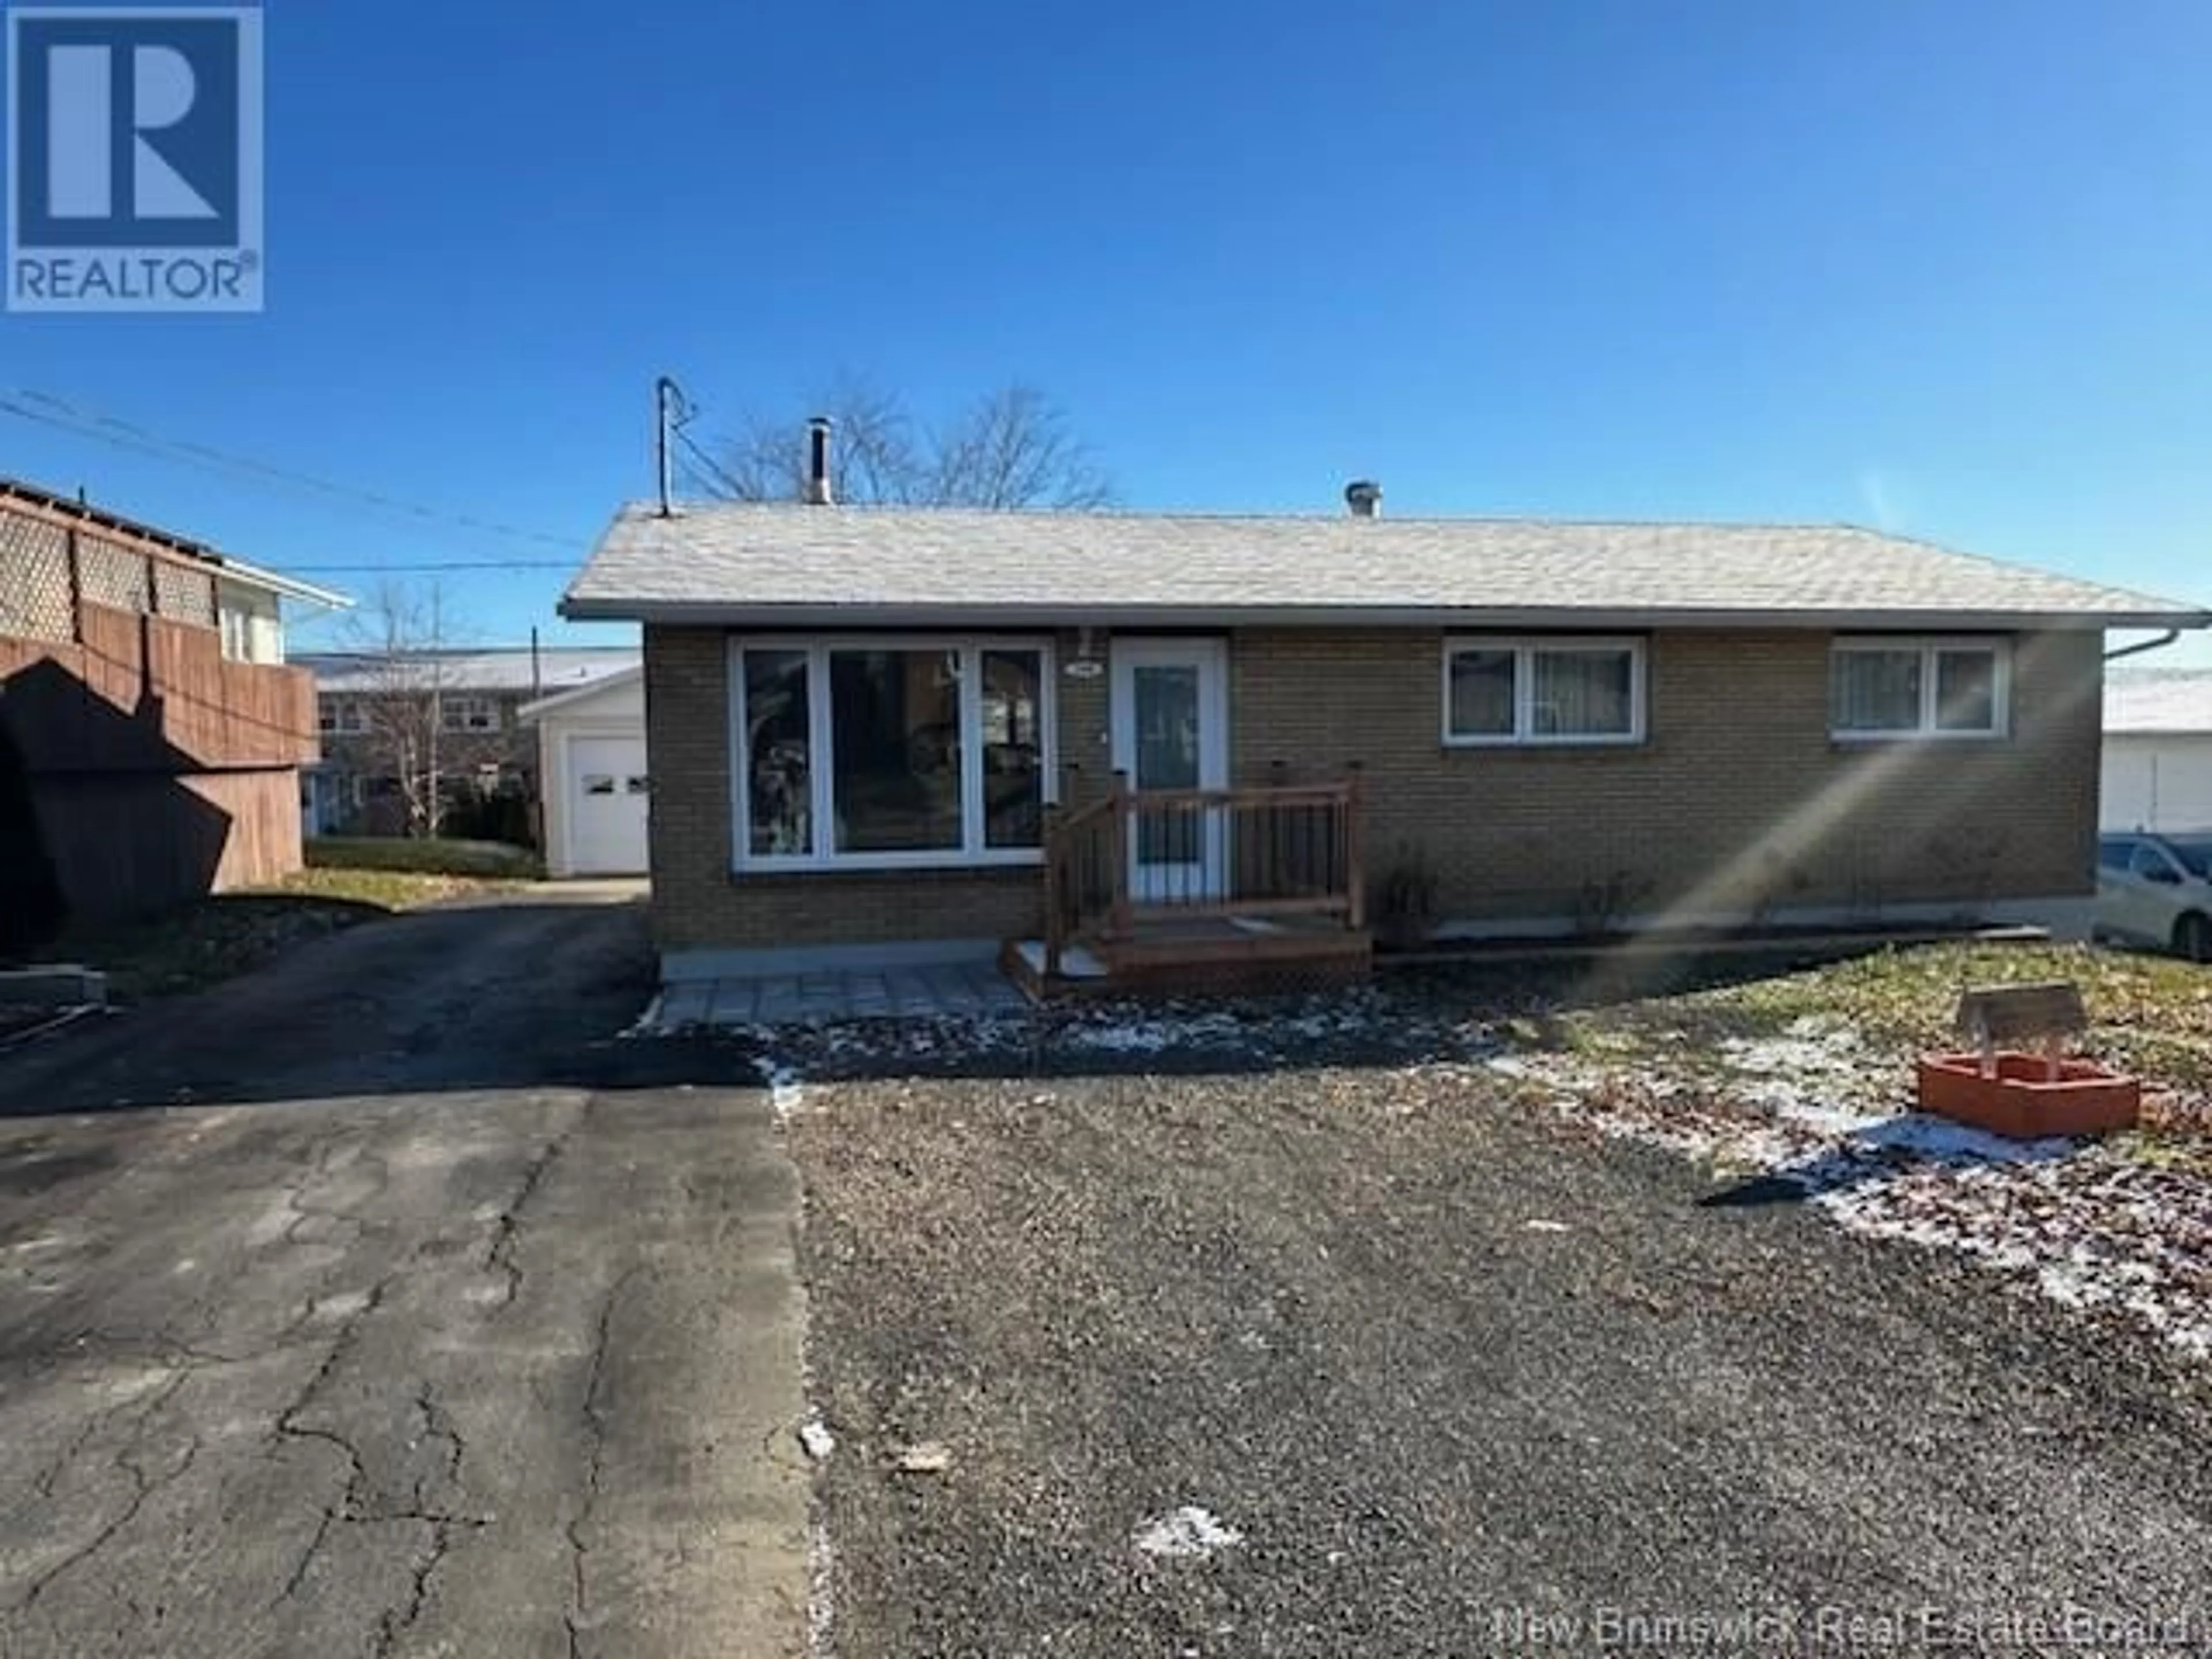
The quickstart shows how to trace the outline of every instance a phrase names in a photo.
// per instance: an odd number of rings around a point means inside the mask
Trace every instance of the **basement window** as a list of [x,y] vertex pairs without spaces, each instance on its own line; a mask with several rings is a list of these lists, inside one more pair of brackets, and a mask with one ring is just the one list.
[[1837,740],[1858,741],[1899,738],[1986,738],[2002,737],[2008,728],[2009,653],[2002,641],[1966,639],[1916,639],[1866,636],[1835,640],[1831,658],[1831,731]]
[[1518,639],[1477,636],[1448,641],[1443,657],[1443,741],[1448,747],[1633,744],[1643,740],[1645,730],[1645,655],[1644,641],[1633,639],[1555,637]]
[[736,646],[733,667],[734,799],[740,870],[882,868],[1033,864],[1041,859],[1045,786],[1051,769],[1051,652],[1042,641],[871,638],[830,641],[757,641]]

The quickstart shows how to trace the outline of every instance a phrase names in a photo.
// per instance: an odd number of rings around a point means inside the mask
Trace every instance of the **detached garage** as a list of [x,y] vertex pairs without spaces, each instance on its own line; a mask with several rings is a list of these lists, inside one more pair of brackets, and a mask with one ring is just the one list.
[[651,787],[645,731],[644,690],[641,670],[633,669],[526,707],[521,717],[536,724],[538,735],[543,831],[548,873],[556,878],[646,874],[649,869],[648,820]]
[[2188,831],[2212,829],[2212,671],[2113,672],[2106,685],[2100,825],[2106,830]]

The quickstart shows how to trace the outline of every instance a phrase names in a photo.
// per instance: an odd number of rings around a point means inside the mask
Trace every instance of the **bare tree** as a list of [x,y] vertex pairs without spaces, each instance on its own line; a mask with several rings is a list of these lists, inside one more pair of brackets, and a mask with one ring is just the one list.
[[[902,399],[857,376],[842,375],[809,412],[828,415],[836,424],[836,493],[840,501],[865,505],[941,505],[996,509],[1042,508],[1076,510],[1109,506],[1115,497],[1111,481],[1071,428],[1063,411],[1035,387],[1015,382],[981,398],[934,428],[915,420]],[[752,417],[738,436],[709,449],[686,445],[694,482],[717,498],[757,501],[804,500],[806,483],[806,415],[783,418]]]
[[445,653],[452,642],[444,592],[435,582],[421,588],[386,577],[349,613],[341,632],[341,649],[356,661],[363,689],[353,698],[361,710],[362,729],[349,735],[349,745],[368,775],[392,779],[398,789],[410,837],[435,835],[445,795],[443,733],[451,670]]

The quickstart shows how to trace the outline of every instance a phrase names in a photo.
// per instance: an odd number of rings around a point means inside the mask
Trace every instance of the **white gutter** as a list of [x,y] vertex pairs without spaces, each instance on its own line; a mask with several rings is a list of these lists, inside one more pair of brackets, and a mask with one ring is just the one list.
[[1887,611],[1865,609],[1674,610],[1559,607],[1224,606],[1001,604],[951,605],[755,605],[702,600],[636,600],[570,595],[560,601],[559,614],[570,620],[729,628],[1139,628],[1333,627],[1510,629],[1815,629],[1822,631],[2100,631],[2125,629],[2212,629],[2212,613]]
[[227,555],[220,555],[218,574],[290,599],[332,611],[353,609],[355,602],[352,597],[283,574]]

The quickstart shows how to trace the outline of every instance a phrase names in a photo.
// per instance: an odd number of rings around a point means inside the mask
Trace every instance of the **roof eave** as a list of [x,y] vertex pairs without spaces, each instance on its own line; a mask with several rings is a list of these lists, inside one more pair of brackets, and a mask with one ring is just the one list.
[[593,679],[583,684],[563,689],[519,707],[516,718],[526,721],[533,720],[540,716],[590,699],[619,687],[638,682],[642,678],[642,665],[636,665]]
[[2212,611],[1983,611],[1844,609],[1324,606],[944,605],[750,605],[715,600],[632,599],[571,594],[557,608],[567,620],[726,628],[944,628],[1420,627],[1541,629],[1759,629],[1898,631],[2089,631],[2212,628]]
[[219,577],[334,611],[352,609],[356,601],[349,595],[276,572],[228,555],[221,555],[217,567]]

